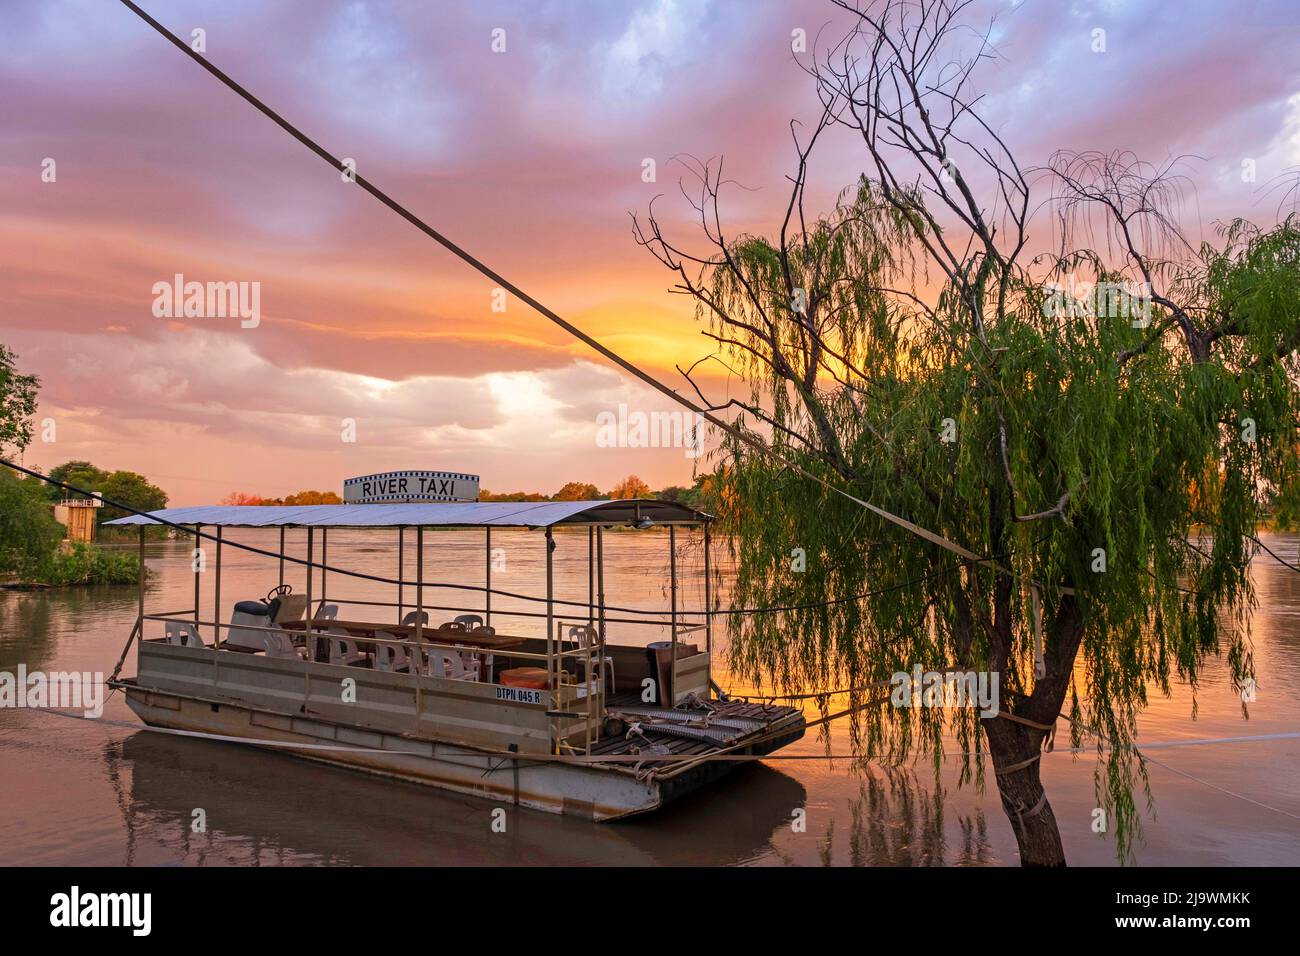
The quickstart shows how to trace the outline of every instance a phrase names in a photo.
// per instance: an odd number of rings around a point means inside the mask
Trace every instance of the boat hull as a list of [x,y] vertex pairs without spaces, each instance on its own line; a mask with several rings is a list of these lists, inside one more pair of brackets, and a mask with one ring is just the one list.
[[[509,758],[463,746],[379,731],[365,730],[320,719],[290,716],[226,701],[149,690],[125,682],[121,684],[130,709],[148,726],[214,736],[225,741],[253,746],[309,760],[477,797],[488,801],[603,822],[650,812],[715,780],[739,765],[736,761],[698,761],[665,773],[639,773],[631,766],[578,765],[529,757]],[[802,735],[802,726],[779,738],[765,742],[760,753],[769,753]]]

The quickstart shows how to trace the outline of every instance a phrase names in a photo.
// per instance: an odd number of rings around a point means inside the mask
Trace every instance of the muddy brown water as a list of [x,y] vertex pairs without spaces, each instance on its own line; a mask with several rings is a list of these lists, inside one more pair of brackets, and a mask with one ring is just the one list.
[[[0,864],[87,865],[467,864],[1014,865],[1015,842],[990,781],[986,790],[957,786],[957,760],[947,760],[937,786],[928,760],[890,771],[818,758],[825,746],[813,734],[780,753],[798,758],[741,766],[720,783],[654,815],[604,826],[510,808],[506,833],[493,832],[490,803],[228,744],[144,732],[117,693],[105,704],[104,717],[127,727],[20,709],[0,710]],[[1145,814],[1138,864],[1277,865],[1300,863],[1300,737],[1151,749],[1154,810]],[[1194,721],[1188,688],[1175,685],[1168,699],[1155,690],[1140,723],[1140,743],[1300,733],[1300,576],[1261,554],[1253,567],[1259,602],[1252,625],[1259,684],[1247,721],[1221,661],[1209,661]],[[0,670],[111,671],[137,613],[134,587],[0,593]],[[1044,778],[1072,865],[1114,864],[1114,843],[1092,831],[1095,757],[1055,752],[1044,759]],[[609,534],[605,585],[610,604],[650,608],[668,607],[666,534]],[[165,540],[148,544],[150,614],[192,607],[191,545]],[[503,530],[492,535],[501,565],[493,574],[496,588],[544,594],[544,540],[536,533]],[[458,533],[427,535],[426,575],[431,579],[482,584],[482,538]],[[330,536],[329,564],[383,576],[395,574],[392,533],[338,532]],[[279,575],[273,560],[227,548],[223,553],[222,606],[263,595]],[[560,535],[556,555],[560,597],[587,600],[586,535]],[[704,603],[699,549],[684,535],[680,597],[686,610]],[[329,575],[329,598],[394,601],[395,588]],[[611,626],[611,641],[640,644],[666,636],[658,628]],[[426,589],[426,602],[470,606],[479,598],[467,592]],[[1297,564],[1300,537],[1274,535],[1264,540],[1283,557]],[[230,531],[234,540],[274,549],[275,532]],[[839,754],[849,750],[844,727],[833,725],[829,747]],[[211,564],[202,581],[204,619],[211,619]],[[540,636],[540,623],[517,619],[510,629]],[[525,609],[522,602],[497,597],[493,611]],[[196,808],[206,815],[206,833],[191,829]],[[287,579],[301,591],[304,575],[291,566]],[[369,618],[373,611],[347,607],[342,616]],[[807,826],[792,827],[792,813],[803,808]]]

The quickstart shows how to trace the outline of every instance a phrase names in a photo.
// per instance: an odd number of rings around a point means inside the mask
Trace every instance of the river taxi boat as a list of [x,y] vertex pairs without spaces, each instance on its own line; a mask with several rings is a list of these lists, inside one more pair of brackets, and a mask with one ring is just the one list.
[[[124,692],[128,705],[147,725],[228,741],[524,807],[604,821],[645,813],[716,780],[749,757],[766,755],[802,737],[806,723],[799,709],[728,699],[713,681],[709,516],[678,503],[642,499],[563,502],[391,501],[342,505],[188,507],[131,515],[109,523],[139,526],[142,567],[146,526],[163,524],[195,539],[194,607],[177,612],[147,613],[142,582],[136,622],[109,685]],[[611,528],[666,534],[669,608],[665,614],[606,603],[605,548],[623,535],[606,535]],[[494,529],[531,529],[545,555],[545,597],[530,597],[492,588]],[[330,533],[392,531],[395,576],[387,577],[329,565]],[[470,533],[483,545],[482,585],[428,580],[425,541]],[[222,550],[233,547],[258,555],[268,565],[266,596],[222,594]],[[679,597],[677,538],[682,529],[704,535],[704,606],[688,610]],[[585,589],[585,601],[558,598],[556,550],[561,547],[587,552],[563,564],[584,569],[586,582],[566,581],[568,595]],[[279,529],[277,551],[234,542],[226,530]],[[362,600],[342,593],[342,581],[391,587],[391,601]],[[446,592],[475,595],[469,607],[429,598]],[[216,614],[199,614],[205,577]],[[654,628],[665,640],[636,642],[638,628]],[[137,673],[120,676],[134,643]],[[305,537],[305,560],[286,551],[289,538],[300,550]],[[213,552],[211,572],[198,556]]]

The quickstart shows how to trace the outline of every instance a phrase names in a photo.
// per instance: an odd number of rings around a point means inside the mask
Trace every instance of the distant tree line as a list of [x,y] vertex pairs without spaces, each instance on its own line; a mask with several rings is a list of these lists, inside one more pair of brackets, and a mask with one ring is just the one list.
[[535,492],[518,492],[501,493],[481,489],[479,501],[572,501],[650,498],[679,503],[710,514],[717,503],[722,482],[716,474],[700,474],[690,486],[672,485],[655,491],[637,475],[631,475],[615,484],[609,491],[602,492],[594,484],[575,481],[568,482],[552,495]]
[[220,503],[226,505],[275,506],[312,505],[330,505],[343,503],[342,498],[334,492],[310,490],[305,490],[284,497],[270,498],[239,492],[233,492],[222,499]]

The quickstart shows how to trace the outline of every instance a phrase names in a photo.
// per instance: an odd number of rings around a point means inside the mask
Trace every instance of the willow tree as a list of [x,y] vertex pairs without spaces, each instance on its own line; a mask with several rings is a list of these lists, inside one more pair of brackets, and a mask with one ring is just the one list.
[[[1300,222],[1291,217],[1262,230],[1241,220],[1221,227],[1213,242],[1191,246],[1177,226],[1181,182],[1172,166],[1153,168],[1123,154],[1056,154],[1031,178],[978,111],[970,80],[988,51],[986,34],[960,29],[964,2],[887,2],[863,8],[838,2],[853,21],[841,40],[804,63],[823,106],[816,126],[794,136],[798,163],[772,235],[728,234],[718,204],[722,162],[692,163],[688,196],[703,236],[694,242],[669,238],[653,204],[634,234],[675,276],[674,291],[693,297],[716,359],[748,384],[743,396],[710,400],[693,367],[683,372],[713,411],[730,414],[736,430],[720,436],[730,483],[723,516],[736,558],[735,606],[798,606],[786,613],[731,616],[731,662],[742,676],[781,691],[852,689],[852,739],[864,758],[894,761],[930,753],[937,772],[947,738],[965,754],[987,755],[1024,865],[1064,864],[1058,824],[1040,781],[1040,758],[1063,714],[1077,746],[1085,736],[1098,743],[1097,791],[1122,858],[1142,831],[1134,793],[1151,794],[1133,738],[1150,689],[1166,692],[1175,677],[1195,687],[1209,657],[1221,658],[1240,690],[1253,678],[1249,631],[1253,534],[1296,476],[1296,348],[1300,341]],[[889,682],[917,667],[998,674],[1000,703],[986,716],[971,708],[889,706]],[[819,216],[804,207],[810,155],[837,126],[850,128],[865,155],[865,175]],[[982,759],[965,762],[961,780],[984,784]],[[1039,203],[1049,226],[1030,243]],[[862,508],[866,501],[902,521]]]

